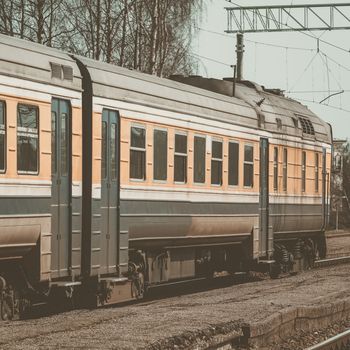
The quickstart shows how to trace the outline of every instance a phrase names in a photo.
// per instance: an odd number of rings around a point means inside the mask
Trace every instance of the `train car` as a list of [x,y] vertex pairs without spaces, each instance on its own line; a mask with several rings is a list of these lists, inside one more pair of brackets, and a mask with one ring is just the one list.
[[4,165],[0,177],[2,185],[0,226],[0,289],[2,318],[11,318],[36,299],[48,299],[57,303],[73,297],[91,305],[102,305],[140,298],[148,287],[200,277],[211,278],[217,271],[235,272],[269,266],[272,273],[312,264],[312,259],[325,254],[324,234],[327,218],[330,164],[331,160],[331,128],[303,105],[251,82],[236,83],[233,97],[233,83],[229,81],[177,76],[163,79],[0,35],[0,148],[3,152],[0,160]]
[[[90,244],[85,251],[91,255],[88,276],[98,275],[101,267],[95,263],[101,255],[112,260],[109,271],[126,276],[128,263],[133,272],[133,296],[142,296],[145,287],[180,280],[213,275],[217,271],[234,271],[255,268],[260,264],[271,265],[273,275],[282,270],[293,270],[311,264],[314,259],[325,254],[324,232],[326,227],[331,156],[331,127],[302,105],[283,96],[277,91],[269,90],[250,82],[235,84],[236,96],[232,96],[232,82],[199,78],[172,77],[172,81],[151,76],[79,57],[79,61],[84,69],[83,78],[92,82],[83,105],[89,107],[84,114],[92,117],[88,124],[93,138],[88,154],[94,155],[91,171],[93,178],[85,187],[92,188],[93,208],[104,208],[101,216],[96,212],[91,213],[91,228],[86,230]],[[113,222],[111,228],[117,227],[119,246],[93,239],[92,231],[110,239],[104,216],[108,217],[108,209],[117,214],[117,222]],[[114,172],[116,186],[103,184],[111,175],[110,171]],[[110,141],[118,138],[118,151],[112,151]],[[105,207],[108,198],[117,198],[116,208],[114,202]],[[112,251],[104,255],[103,245]],[[111,116],[116,125],[110,130]],[[118,168],[114,159],[119,151]],[[113,285],[107,284],[109,292],[114,289]],[[111,139],[110,132],[117,133]]]
[[39,45],[1,35],[0,40],[0,215],[0,277],[1,315],[3,319],[11,318],[23,311],[34,299],[45,296],[57,286],[78,283],[73,277],[81,275],[81,249],[82,167],[82,135],[81,131],[82,119],[82,83],[79,69],[74,60],[67,54]]

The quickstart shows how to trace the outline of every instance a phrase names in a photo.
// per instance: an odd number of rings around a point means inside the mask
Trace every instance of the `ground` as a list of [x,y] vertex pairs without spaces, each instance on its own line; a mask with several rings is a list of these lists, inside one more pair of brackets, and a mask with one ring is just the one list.
[[94,310],[79,310],[42,318],[1,324],[0,331],[0,349],[72,348],[99,349],[135,349],[160,344],[159,340],[173,336],[180,336],[186,332],[202,329],[208,329],[212,326],[244,321],[249,322],[262,320],[277,311],[292,306],[312,305],[322,303],[326,303],[350,297],[350,285],[349,264],[304,272],[298,275],[275,280],[268,279],[246,283],[226,286],[221,288],[147,301],[140,303]]
[[[186,348],[186,339],[210,337],[219,328],[231,331],[244,322],[251,322],[264,320],[273,313],[292,306],[323,304],[350,298],[350,285],[349,264],[341,265],[304,272],[300,274],[275,280],[265,278],[253,282],[236,284],[226,281],[220,284],[214,283],[215,289],[208,289],[208,281],[202,282],[200,287],[194,291],[193,287],[178,286],[155,292],[152,298],[143,302],[92,310],[78,310],[36,319],[0,323],[0,349],[72,348],[97,349],[127,349],[148,348],[155,349],[174,348],[174,343]],[[327,239],[329,258],[350,254],[350,235],[342,232],[337,233],[332,232]]]

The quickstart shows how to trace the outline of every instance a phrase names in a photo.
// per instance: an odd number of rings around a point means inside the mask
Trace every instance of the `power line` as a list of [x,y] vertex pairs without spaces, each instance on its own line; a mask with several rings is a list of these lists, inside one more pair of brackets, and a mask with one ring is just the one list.
[[[273,47],[290,50],[310,51],[308,52],[316,51],[316,49],[299,47],[290,46],[286,46],[275,44],[265,42],[257,41],[252,40],[245,38],[245,42],[249,42],[258,45]],[[200,27],[196,27],[198,30],[209,33],[224,37],[231,39],[233,38],[232,35],[226,34],[219,32],[211,30],[208,30]],[[350,68],[343,65],[338,62],[321,50],[319,51],[331,61],[344,69],[350,72]],[[323,31],[322,35],[325,33]],[[316,37],[314,39],[318,40]]]
[[333,109],[339,110],[341,111],[350,113],[350,110],[349,110],[339,107],[334,106],[327,104],[322,103],[315,101],[308,100],[299,98],[295,98],[295,100],[297,100],[301,102],[310,103],[319,105]]
[[341,67],[345,70],[350,72],[350,68],[343,65],[338,62],[334,59],[332,58],[328,55],[322,51],[319,51],[331,61],[336,64],[340,67]]
[[194,53],[190,55],[197,57],[198,58],[199,58],[207,60],[215,63],[229,67],[231,67],[231,65],[211,58],[204,56]]
[[298,78],[294,83],[292,86],[291,90],[293,90],[293,89],[299,82],[304,75],[308,70],[317,56],[318,56],[318,54],[320,53],[316,52],[311,59],[307,65],[304,69],[300,76]]
[[[310,90],[297,90],[291,91],[293,90],[289,90],[285,92],[289,94],[299,94],[316,93],[324,93],[328,92],[333,93],[340,92],[340,90]],[[345,93],[348,92],[350,92],[350,90],[341,90],[342,91]]]
[[[313,34],[302,31],[297,31],[300,33],[307,36],[317,40],[323,43],[342,51],[347,52],[345,53],[350,53],[350,50],[339,46],[322,39],[318,38],[314,35]],[[240,8],[244,8],[244,7],[237,3],[230,0],[224,0]],[[286,24],[280,22],[276,20],[276,22],[287,27],[291,29],[295,29],[294,28]],[[266,16],[264,15],[260,15],[263,17],[267,19],[270,19]],[[248,10],[252,12],[254,11],[251,9],[246,9]]]
[[[305,48],[299,47],[288,46],[284,46],[276,44],[269,43],[257,41],[255,41],[248,39],[245,38],[245,41],[248,42],[259,45],[273,47],[287,49],[295,50],[308,51],[316,51],[316,49]],[[231,39],[233,38],[232,35],[222,33],[211,30],[208,30],[200,27],[196,27],[198,30],[209,33],[224,37]]]

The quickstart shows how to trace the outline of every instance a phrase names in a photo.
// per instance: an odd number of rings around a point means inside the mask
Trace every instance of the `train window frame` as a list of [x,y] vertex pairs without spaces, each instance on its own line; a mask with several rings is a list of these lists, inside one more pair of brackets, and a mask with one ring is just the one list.
[[288,150],[287,148],[283,148],[283,167],[282,165],[283,171],[283,191],[286,192],[287,192],[288,188]]
[[315,192],[318,193],[319,193],[319,176],[320,170],[319,172],[320,157],[318,152],[316,152],[315,155]]
[[306,151],[302,151],[301,174],[301,192],[304,193],[306,192],[306,170],[307,158]]
[[107,164],[108,160],[108,123],[106,120],[102,120],[101,127],[101,133],[102,137],[101,144],[101,178],[102,180],[106,180],[108,176],[108,168]]
[[6,101],[2,100],[0,100],[0,104],[2,105],[3,117],[3,124],[0,124],[0,134],[3,134],[4,136],[4,155],[3,153],[4,159],[4,165],[2,169],[0,167],[0,174],[5,174],[7,170],[7,110]]
[[[224,145],[223,139],[217,138],[212,138],[211,141],[211,186],[219,187],[223,186],[223,171]],[[220,165],[220,173],[219,171],[220,179],[220,183],[213,183],[213,162],[221,164]],[[221,158],[215,157],[213,156],[214,142],[222,144],[221,145]]]
[[[254,144],[250,143],[246,143],[245,145],[244,143],[244,152],[243,171],[243,182],[244,188],[249,189],[255,188],[254,187],[254,151],[255,149]],[[246,166],[251,166],[252,168],[252,181],[251,185],[246,185]],[[252,161],[247,161],[246,158],[246,147],[251,147],[252,149]]]
[[278,174],[279,168],[279,151],[278,146],[276,146],[274,147],[273,158],[274,156],[273,163],[273,183],[274,191],[277,192],[278,192],[278,178],[279,172]]
[[[16,130],[16,147],[17,155],[16,159],[17,163],[17,174],[22,175],[39,175],[40,171],[40,108],[36,105],[24,103],[18,103],[17,106]],[[29,137],[32,136],[32,138],[37,139],[37,147],[36,151],[37,163],[37,171],[23,170],[19,170],[18,157],[19,149],[18,145],[18,140],[19,136]],[[37,129],[22,127],[18,126],[18,119],[21,105],[27,108],[34,108],[36,111]],[[32,130],[37,130],[36,132]]]
[[[159,183],[166,183],[168,180],[168,153],[169,135],[168,130],[167,128],[155,127],[153,130],[153,181]],[[156,179],[155,176],[155,161],[156,157],[155,138],[155,133],[158,132],[165,132],[166,134],[165,156],[165,179]]]
[[[206,164],[207,156],[206,158],[207,152],[207,136],[202,134],[195,134],[193,138],[193,183],[196,185],[205,185],[207,177],[206,174]],[[204,140],[204,178],[202,182],[198,181],[196,181],[196,154],[197,156],[195,138]]]
[[[129,179],[134,182],[145,182],[147,178],[147,129],[145,125],[141,124],[131,124],[130,127],[130,137],[129,158]],[[143,165],[144,167],[142,172],[144,177],[140,178],[136,178],[131,176],[132,164],[131,160],[133,151],[134,152],[141,152],[144,156],[144,160]],[[144,130],[144,148],[135,146],[132,146],[132,129],[135,128]]]
[[[174,182],[176,184],[186,184],[188,181],[188,133],[183,131],[175,131],[174,138],[174,164],[173,168]],[[184,181],[179,181],[175,180],[176,174],[176,157],[182,157],[184,166],[183,172],[184,176]],[[185,136],[186,138],[186,153],[181,152],[177,152],[176,147],[176,136]]]
[[[240,176],[239,172],[240,156],[240,142],[236,140],[229,140],[228,143],[228,186],[231,187],[237,187],[239,186]],[[234,144],[238,146],[237,153],[237,170],[236,168],[237,176],[237,183],[233,184],[230,183],[230,171],[231,167],[230,160],[230,145],[233,144]]]

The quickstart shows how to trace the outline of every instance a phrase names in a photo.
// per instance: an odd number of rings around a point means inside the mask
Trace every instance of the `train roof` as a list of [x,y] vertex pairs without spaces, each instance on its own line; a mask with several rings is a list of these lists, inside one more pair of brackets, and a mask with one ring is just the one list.
[[87,69],[92,80],[94,96],[124,101],[201,117],[255,129],[265,130],[273,133],[289,135],[318,140],[324,142],[331,143],[332,139],[330,126],[312,112],[305,106],[294,100],[272,93],[258,85],[250,82],[243,82],[237,83],[235,97],[232,96],[232,82],[221,80],[196,77],[173,77],[169,79],[161,78],[79,56],[72,55],[52,48],[0,34],[0,74],[4,75],[81,91],[82,90],[81,73],[75,59],[81,62]]
[[27,41],[0,34],[0,74],[3,75],[32,81],[61,87],[79,91],[82,90],[81,76],[80,71],[74,59],[69,54],[53,48]]
[[94,96],[120,100],[193,115],[250,128],[265,130],[272,133],[290,135],[323,142],[332,143],[331,127],[306,107],[299,102],[266,90],[260,86],[251,82],[243,82],[237,83],[235,97],[232,97],[233,83],[229,81],[203,78],[197,76],[191,77],[176,76],[165,79],[82,57],[77,57],[88,70],[92,81]]

